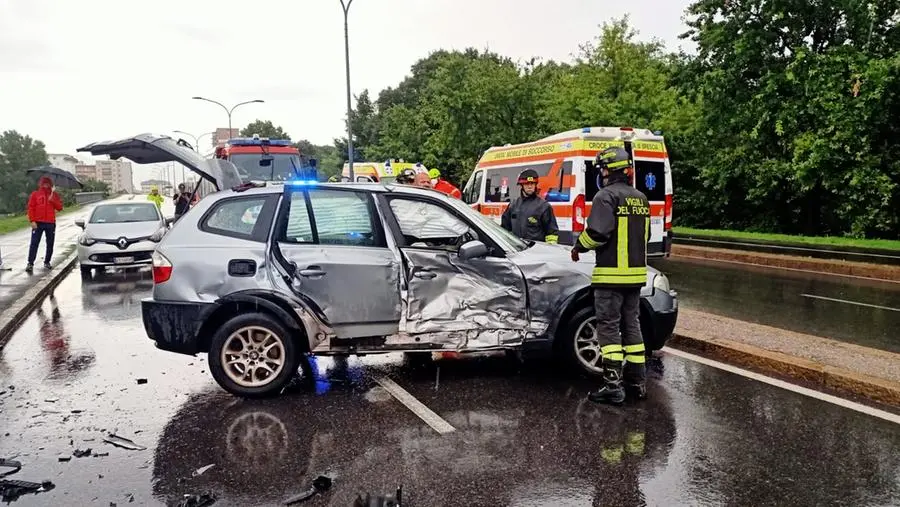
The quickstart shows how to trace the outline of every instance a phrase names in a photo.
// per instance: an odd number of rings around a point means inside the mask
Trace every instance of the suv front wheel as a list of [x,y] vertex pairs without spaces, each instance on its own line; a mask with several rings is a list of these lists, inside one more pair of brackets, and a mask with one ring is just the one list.
[[212,339],[208,356],[209,367],[212,375],[219,385],[232,394],[244,397],[261,397],[277,394],[289,382],[296,371],[298,352],[298,347],[283,324],[268,314],[260,313],[252,313],[238,316],[229,320],[217,330]]

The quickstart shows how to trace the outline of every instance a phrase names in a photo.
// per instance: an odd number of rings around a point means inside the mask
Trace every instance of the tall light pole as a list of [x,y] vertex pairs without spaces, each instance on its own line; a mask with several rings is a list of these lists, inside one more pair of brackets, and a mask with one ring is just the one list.
[[[201,153],[199,149],[199,140],[203,137],[207,135],[215,135],[215,131],[203,133],[199,136],[195,136],[192,134],[184,131],[176,130],[172,132],[186,135],[190,137],[195,141],[194,148],[197,153]],[[182,164],[182,183],[185,183],[186,179],[185,178],[184,166]]]
[[355,182],[354,170],[353,166],[354,162],[354,154],[352,133],[351,110],[350,66],[349,59],[348,17],[349,9],[353,0],[347,0],[346,5],[344,0],[340,0],[343,9],[344,17],[345,48],[346,84],[347,120],[348,146],[349,178],[351,182]]
[[258,99],[242,102],[236,104],[229,109],[229,108],[220,102],[199,96],[195,96],[191,98],[195,100],[200,100],[210,102],[218,105],[223,108],[226,112],[228,116],[228,120],[229,136],[231,135],[232,129],[232,114],[234,110],[238,107],[242,105],[254,103],[264,103],[264,100]]

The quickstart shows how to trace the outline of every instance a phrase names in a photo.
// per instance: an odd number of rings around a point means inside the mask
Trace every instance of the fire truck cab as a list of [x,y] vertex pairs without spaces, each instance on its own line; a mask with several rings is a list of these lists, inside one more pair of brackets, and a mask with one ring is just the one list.
[[281,184],[289,180],[317,180],[316,160],[307,158],[288,140],[273,140],[255,135],[251,138],[236,138],[230,139],[224,144],[216,147],[214,157],[231,161],[236,167],[243,182],[269,185]]

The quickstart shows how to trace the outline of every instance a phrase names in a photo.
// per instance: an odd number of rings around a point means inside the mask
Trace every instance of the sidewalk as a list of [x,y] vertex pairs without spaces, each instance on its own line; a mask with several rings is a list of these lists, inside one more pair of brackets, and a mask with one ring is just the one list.
[[786,376],[845,394],[862,397],[879,403],[900,407],[900,354],[880,350],[746,322],[688,309],[680,309],[675,335],[667,346],[697,352],[728,363],[779,376]]

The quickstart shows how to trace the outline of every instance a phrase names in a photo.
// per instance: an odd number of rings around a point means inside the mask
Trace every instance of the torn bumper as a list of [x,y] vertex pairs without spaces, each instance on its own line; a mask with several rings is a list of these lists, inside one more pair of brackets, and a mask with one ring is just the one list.
[[172,352],[192,355],[200,352],[199,331],[208,313],[214,305],[209,303],[160,302],[149,298],[142,300],[142,318],[145,330],[149,338],[155,342],[157,348]]
[[677,295],[674,291],[668,292],[655,288],[652,294],[641,298],[641,329],[645,344],[648,350],[658,350],[662,348],[673,334],[678,314],[678,302]]

